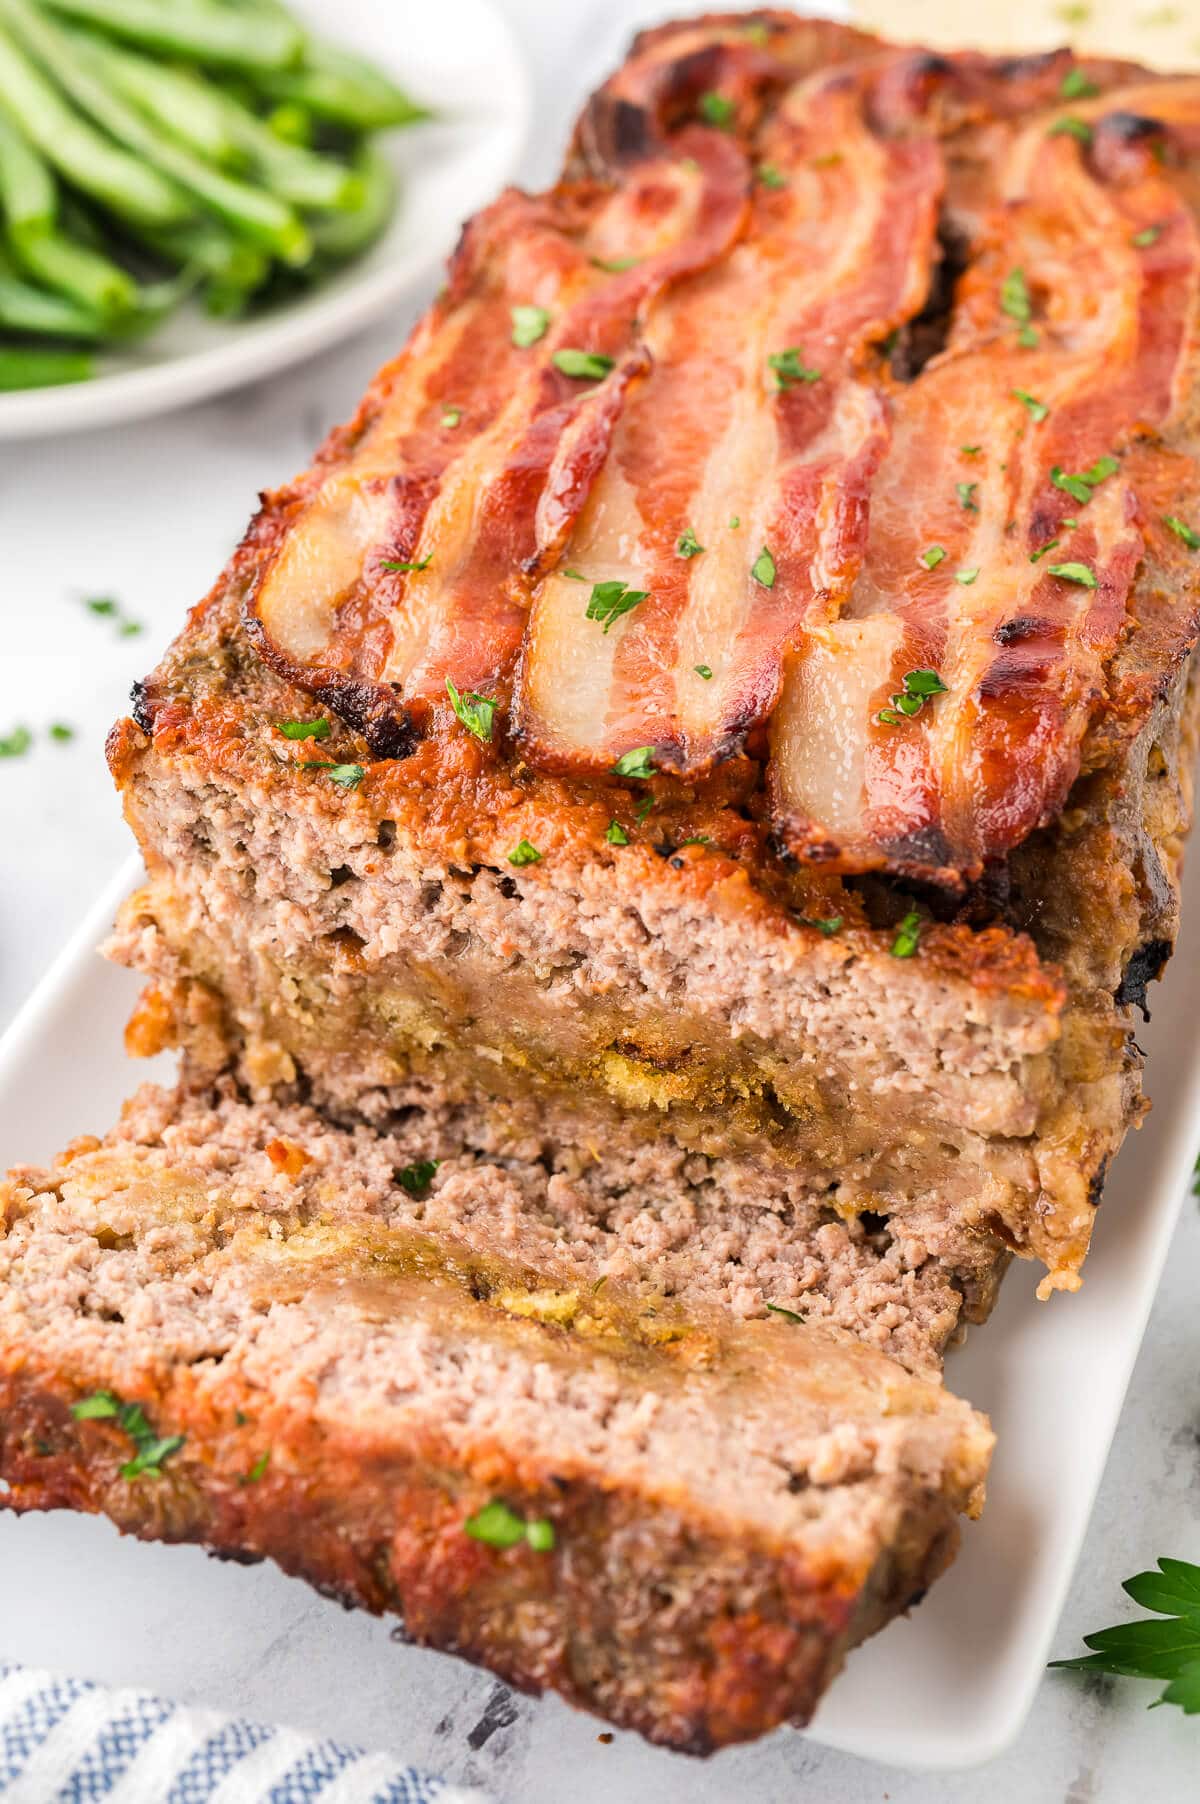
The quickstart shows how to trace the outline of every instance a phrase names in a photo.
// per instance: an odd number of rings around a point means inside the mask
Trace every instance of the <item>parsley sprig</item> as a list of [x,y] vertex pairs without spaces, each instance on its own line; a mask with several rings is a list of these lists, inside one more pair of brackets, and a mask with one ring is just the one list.
[[1113,456],[1104,456],[1099,459],[1087,470],[1073,474],[1066,472],[1058,464],[1051,467],[1050,478],[1052,485],[1069,494],[1081,506],[1091,501],[1093,489],[1117,472],[1120,467],[1119,461]]
[[775,375],[777,388],[783,392],[796,383],[811,384],[821,380],[821,371],[805,364],[801,347],[792,346],[767,357],[767,363]]
[[1152,1617],[1100,1630],[1083,1638],[1090,1654],[1049,1663],[1059,1669],[1106,1672],[1120,1676],[1166,1681],[1165,1689],[1150,1707],[1166,1703],[1176,1705],[1186,1714],[1200,1714],[1200,1565],[1165,1557],[1158,1560],[1158,1571],[1144,1571],[1125,1581],[1122,1588],[1140,1606],[1155,1613]]

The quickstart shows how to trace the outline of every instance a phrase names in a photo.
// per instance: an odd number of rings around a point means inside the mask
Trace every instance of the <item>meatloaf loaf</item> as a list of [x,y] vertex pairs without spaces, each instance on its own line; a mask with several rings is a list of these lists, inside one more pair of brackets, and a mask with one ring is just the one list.
[[850,1647],[914,1600],[953,1554],[958,1512],[978,1507],[992,1438],[983,1417],[841,1330],[774,1318],[738,1321],[699,1284],[652,1296],[612,1251],[577,1231],[554,1187],[459,1154],[440,1166],[411,1156],[446,1144],[447,1126],[415,1115],[393,1137],[331,1128],[310,1111],[242,1103],[227,1088],[211,1096],[144,1090],[106,1141],[77,1141],[50,1170],[22,1170],[0,1187],[0,1463],[10,1508],[104,1511],[125,1531],[248,1559],[269,1557],[346,1602],[401,1614],[410,1637],[483,1661],[515,1685],[557,1692],[653,1739],[698,1753],[807,1716]]
[[1045,1288],[1076,1285],[1108,1162],[1144,1105],[1129,1013],[1174,943],[1179,848],[1190,817],[1191,668],[1200,584],[1195,382],[1200,84],[1097,61],[933,56],[782,12],[677,22],[646,34],[583,112],[560,183],[540,197],[510,191],[465,230],[445,288],[405,349],[304,474],[267,496],[240,549],[112,735],[109,758],[150,873],[112,948],[149,978],[130,1045],[183,1044],[198,1075],[232,1066],[254,1097],[304,1095],[342,1118],[386,1121],[414,1080],[455,1101],[502,1105],[517,1132],[550,1118],[574,1158],[636,1159],[665,1140],[747,1190],[950,1245],[972,1236],[1045,1262]]

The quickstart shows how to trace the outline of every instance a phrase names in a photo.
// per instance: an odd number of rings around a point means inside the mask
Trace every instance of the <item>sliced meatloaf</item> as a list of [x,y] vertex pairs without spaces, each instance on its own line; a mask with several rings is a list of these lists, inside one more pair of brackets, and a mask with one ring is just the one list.
[[448,1099],[554,1121],[565,1149],[639,1159],[661,1143],[741,1175],[769,1205],[788,1197],[947,1250],[980,1236],[1046,1263],[1046,1288],[1075,1286],[1108,1162],[1144,1105],[1129,1012],[1174,941],[1180,841],[1190,819],[1188,673],[1200,596],[1200,480],[1195,429],[1200,83],[1089,61],[1061,126],[1070,58],[934,57],[770,10],[676,23],[647,34],[584,110],[561,182],[542,197],[509,192],[467,228],[435,306],[307,472],[267,497],[237,554],[111,737],[110,761],[149,871],[112,948],[149,979],[131,1045],[182,1044],[198,1074],[232,1067],[255,1096],[303,1094],[342,1119],[388,1120],[416,1081]]
[[[307,1108],[278,1111],[234,1098],[145,1091],[107,1141],[79,1140],[48,1170],[21,1170],[0,1188],[0,1469],[8,1507],[99,1510],[126,1531],[246,1559],[269,1558],[348,1603],[402,1615],[409,1636],[482,1662],[522,1688],[549,1689],[667,1745],[700,1752],[807,1716],[851,1647],[916,1598],[953,1556],[959,1512],[978,1509],[992,1439],[984,1418],[845,1332],[774,1315],[750,1321],[717,1304],[721,1278],[686,1280],[662,1251],[634,1258],[620,1226],[590,1233],[555,1178],[534,1195],[530,1165],[508,1168],[453,1150],[448,1120],[411,1120],[391,1136],[332,1129]],[[713,1236],[694,1255],[720,1269]],[[395,1162],[439,1148],[444,1161]]]

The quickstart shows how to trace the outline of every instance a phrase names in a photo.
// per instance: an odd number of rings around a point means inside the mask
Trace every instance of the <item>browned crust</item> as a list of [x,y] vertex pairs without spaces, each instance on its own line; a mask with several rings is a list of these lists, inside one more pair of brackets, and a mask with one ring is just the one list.
[[[897,1501],[895,1539],[866,1570],[830,1559],[821,1570],[805,1569],[794,1553],[718,1533],[711,1524],[611,1487],[538,1469],[501,1447],[481,1447],[467,1471],[432,1434],[400,1450],[327,1433],[310,1419],[281,1415],[266,1398],[231,1392],[215,1407],[186,1372],[147,1374],[125,1397],[187,1439],[161,1476],[122,1481],[129,1441],[108,1422],[74,1422],[70,1405],[93,1388],[86,1376],[44,1370],[30,1352],[0,1355],[0,1467],[12,1488],[4,1503],[17,1511],[63,1508],[108,1515],[123,1532],[165,1542],[197,1542],[213,1553],[246,1561],[267,1558],[345,1604],[402,1616],[409,1638],[486,1665],[511,1684],[536,1694],[548,1689],[654,1741],[695,1755],[756,1736],[784,1721],[805,1722],[851,1646],[920,1594],[952,1559],[959,1535],[953,1506],[939,1495]],[[553,1553],[491,1548],[464,1535],[463,1519],[499,1494],[528,1519],[550,1516],[557,1536]],[[246,1481],[265,1443],[272,1453],[262,1478]],[[238,1428],[236,1412],[244,1403],[255,1419]]]

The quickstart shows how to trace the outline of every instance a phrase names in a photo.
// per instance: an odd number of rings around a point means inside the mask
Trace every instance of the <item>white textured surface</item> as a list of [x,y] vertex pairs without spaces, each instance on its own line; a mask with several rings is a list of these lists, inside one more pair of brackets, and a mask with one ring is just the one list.
[[[328,1605],[266,1571],[212,1566],[198,1552],[125,1546],[99,1524],[28,1521],[0,1544],[0,1652],[378,1743],[390,1742],[451,1777],[487,1785],[515,1804],[621,1800],[713,1804],[738,1796],[770,1804],[804,1796],[819,1804],[1011,1804],[1123,1804],[1135,1797],[1171,1804],[1196,1796],[1200,1730],[1171,1710],[1144,1713],[1148,1689],[1128,1681],[1101,1688],[1051,1674],[1015,1747],[970,1777],[911,1776],[863,1763],[788,1735],[700,1766],[645,1749],[627,1736],[598,1747],[595,1726],[553,1702],[534,1706],[449,1660],[390,1647],[385,1624],[332,1616]],[[40,743],[28,758],[0,765],[0,1021],[6,1020],[128,846],[100,759],[100,743],[132,677],[148,666],[243,527],[254,489],[299,466],[321,429],[349,410],[371,370],[395,345],[423,297],[415,296],[389,329],[265,386],[148,426],[0,453],[0,600],[6,629],[0,675],[0,732],[20,717],[36,728],[62,718],[80,729],[71,746]],[[1119,1580],[1165,1552],[1200,1560],[1200,1338],[1194,1300],[1200,1269],[1200,1216],[1188,1200],[1054,1649],[1074,1653],[1081,1633],[1123,1615]],[[619,48],[628,28],[651,9],[616,0],[567,7],[552,0],[505,0],[533,61],[543,103],[529,178],[551,174],[574,101]],[[149,626],[142,638],[123,639],[80,607],[81,595],[112,592]],[[1073,1349],[1081,1409],[1088,1399],[1104,1327]],[[1124,1205],[1134,1208],[1147,1140],[1133,1140],[1122,1159]],[[1172,1053],[1150,1069],[1150,1091],[1165,1085]],[[96,1117],[77,1128],[102,1127],[108,1104],[96,1100]],[[7,1646],[6,1626],[21,1621],[21,1646]],[[1100,1223],[1100,1236],[1122,1233],[1111,1216]],[[1029,1273],[1014,1274],[1019,1310]]]

